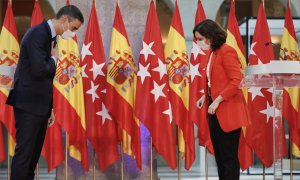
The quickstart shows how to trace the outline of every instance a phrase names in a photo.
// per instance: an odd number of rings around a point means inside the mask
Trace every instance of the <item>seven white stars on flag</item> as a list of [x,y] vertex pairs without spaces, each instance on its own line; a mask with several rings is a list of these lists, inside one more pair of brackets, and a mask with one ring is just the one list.
[[[266,123],[270,122],[269,121],[269,118],[273,118],[274,120],[274,106],[270,106],[269,102],[267,101],[266,100],[267,106],[267,108],[263,110],[259,111],[261,113],[266,115]],[[254,87],[248,89],[248,92],[252,94],[252,101],[254,101],[255,97],[258,96],[264,97],[264,96],[261,91],[262,88]],[[250,55],[253,55],[257,57],[258,65],[259,65],[263,64],[261,60],[261,59],[258,58],[254,50],[254,48],[257,43],[258,42],[253,42],[251,45]],[[270,88],[266,91],[272,94],[273,92],[273,88]],[[258,75],[259,80],[262,76],[270,76],[268,75]],[[275,123],[276,125],[276,122]]]
[[[154,95],[155,104],[158,101],[159,97],[166,97],[166,96],[163,91],[166,85],[165,83],[161,85],[160,85],[156,82],[153,79],[153,88],[150,93]],[[145,66],[143,66],[140,62],[139,65],[139,70],[137,73],[137,77],[138,75],[141,79],[141,83],[143,84],[146,78],[147,77],[151,77],[151,75],[149,71],[150,62]],[[152,51],[152,47],[154,44],[154,42],[149,43],[149,46],[147,43],[143,42],[143,48],[140,53],[144,55],[145,62],[149,61],[148,60],[149,55],[153,55],[156,56],[156,54]],[[166,63],[165,65],[162,60],[161,60],[157,57],[158,62],[158,66],[152,69],[152,71],[159,73],[160,77],[160,81],[167,73]],[[163,112],[161,113],[168,115],[170,120],[170,124],[172,121],[172,114],[171,105],[169,102],[169,108]]]
[[[92,68],[88,71],[91,71],[93,74],[93,80],[94,80],[99,76],[105,76],[104,71],[103,73],[102,69],[105,65],[105,63],[97,64],[94,59],[93,61]],[[91,89],[90,89],[85,93],[91,95],[92,101],[94,103],[96,99],[99,99],[99,97],[97,93],[96,92],[100,84],[96,85],[95,85],[93,81],[91,79]],[[105,106],[103,102],[101,111],[97,112],[96,115],[102,116],[102,124],[103,126],[106,120],[112,120],[111,116],[109,115],[108,111]],[[93,54],[89,49],[92,43],[93,42],[91,42],[86,45],[87,44],[83,44],[82,50],[81,53],[82,61],[87,55],[93,56]],[[88,74],[87,76],[86,71],[87,64],[83,64],[85,65],[82,65],[81,73],[83,78],[88,78]],[[105,93],[106,93],[106,89],[105,89],[100,92]]]

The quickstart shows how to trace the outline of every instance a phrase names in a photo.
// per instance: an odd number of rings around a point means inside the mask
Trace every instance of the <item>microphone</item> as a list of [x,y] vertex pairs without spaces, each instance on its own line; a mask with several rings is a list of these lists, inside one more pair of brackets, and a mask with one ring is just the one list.
[[267,42],[266,41],[265,46],[269,46],[271,44],[274,46],[280,47],[279,48],[283,53],[283,60],[287,60],[286,52],[283,50],[285,49],[283,49],[277,44],[271,42]]

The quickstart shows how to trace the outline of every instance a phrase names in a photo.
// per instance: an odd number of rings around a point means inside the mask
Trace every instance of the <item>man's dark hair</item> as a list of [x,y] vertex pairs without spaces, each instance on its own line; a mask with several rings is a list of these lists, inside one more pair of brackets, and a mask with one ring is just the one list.
[[220,25],[213,21],[209,19],[207,19],[196,25],[193,31],[194,36],[195,36],[195,32],[197,32],[199,33],[207,39],[208,39],[211,41],[211,45],[212,51],[214,51],[221,47],[226,41],[227,34],[226,32]]
[[84,21],[84,18],[80,10],[76,6],[72,5],[69,5],[62,7],[57,13],[55,18],[58,19],[59,19],[64,15],[68,16],[69,20],[76,19],[78,19],[83,25]]

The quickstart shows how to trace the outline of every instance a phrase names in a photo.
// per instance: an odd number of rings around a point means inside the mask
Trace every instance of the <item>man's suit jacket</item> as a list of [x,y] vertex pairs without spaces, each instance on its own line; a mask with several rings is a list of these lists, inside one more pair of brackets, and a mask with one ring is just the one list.
[[239,87],[239,85],[243,78],[243,75],[241,71],[241,65],[238,58],[236,51],[231,47],[224,43],[221,47],[214,52],[211,61],[210,75],[211,91],[211,96],[213,100],[220,95],[225,99],[221,102],[216,112],[217,117],[220,125],[223,131],[228,132],[250,124],[250,117],[242,91]]
[[51,57],[51,45],[52,37],[50,28],[47,22],[45,21],[40,24],[28,30],[23,39],[21,43],[20,55],[14,79],[14,88],[10,92],[6,103],[15,107],[34,114],[39,115],[46,115],[50,112],[52,107],[53,87],[53,80],[55,73],[56,68],[54,60]]

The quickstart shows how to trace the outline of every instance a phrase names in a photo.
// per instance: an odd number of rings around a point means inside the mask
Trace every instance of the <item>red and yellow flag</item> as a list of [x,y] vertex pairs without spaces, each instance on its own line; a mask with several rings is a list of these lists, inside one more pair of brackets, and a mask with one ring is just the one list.
[[[240,59],[241,69],[244,71],[247,64],[246,62],[246,58],[244,50],[244,47],[240,33],[239,28],[235,14],[235,4],[234,0],[231,0],[231,3],[229,15],[227,30],[227,36],[226,43],[230,46],[234,48],[238,55],[239,61]],[[242,132],[240,138],[238,154],[240,163],[240,166],[242,170],[248,169],[253,163],[253,155],[252,151],[250,147],[246,142],[245,137],[246,131],[246,127],[242,128]],[[244,91],[244,95],[247,102],[247,92]]]
[[168,80],[161,35],[158,18],[155,7],[154,1],[152,0],[150,6],[147,18],[144,37],[142,51],[141,49],[139,60],[139,70],[137,74],[136,101],[135,107],[136,115],[147,128],[150,132],[156,152],[161,155],[172,169],[175,169],[177,165],[176,154],[176,143],[173,130],[172,112],[170,104]]
[[[299,88],[285,88],[283,94],[283,116],[287,121],[289,126],[290,132],[290,137],[293,143],[293,155],[300,157],[300,150],[299,152],[300,144],[300,134],[298,128],[300,126],[299,119],[300,121],[300,116],[298,115],[299,111],[300,92]],[[287,6],[285,18],[285,22],[282,39],[280,55],[280,60],[300,61],[299,50],[298,43],[292,18],[291,13],[290,4],[287,0]]]
[[[19,45],[14,17],[10,1],[8,1],[7,11],[5,16],[0,38],[0,65],[12,66],[16,66],[18,61],[20,48]],[[12,157],[14,155],[15,143],[16,136],[15,123],[13,111],[12,107],[5,104],[9,91],[10,90],[6,89],[0,88],[0,119],[6,128],[8,132],[9,140],[8,145],[9,153]],[[0,86],[8,86],[12,84],[13,80],[12,78],[0,75]],[[4,152],[4,148],[0,147],[0,158]]]
[[[274,112],[275,108],[272,101],[272,88],[266,89],[268,88],[251,87],[248,91],[248,106],[251,117],[252,123],[251,125],[247,127],[246,140],[261,161],[264,166],[268,167],[272,165],[273,161],[273,124]],[[274,59],[274,54],[272,45],[268,45],[271,41],[271,37],[263,4],[262,2],[259,8],[258,15],[250,52],[249,59],[249,65],[265,64],[269,62]],[[283,155],[287,154],[285,140],[282,143],[282,149]],[[284,129],[283,127],[282,137],[283,141],[285,139],[284,134]]]
[[[207,111],[208,107],[208,101],[206,101],[201,109],[198,108],[196,102],[203,96],[207,95],[207,79],[205,69],[211,51],[203,50],[198,46],[195,38],[194,38],[191,52],[190,63],[190,81],[191,79],[190,88],[190,94],[189,103],[190,107],[189,112],[189,119],[194,122],[198,126],[198,131],[199,145],[205,146],[212,155],[213,153],[213,147],[211,142],[209,129],[208,122],[208,115]],[[198,5],[197,10],[195,16],[195,25],[199,24],[202,21],[206,19],[206,17],[201,1],[202,0],[198,0]]]
[[[76,37],[69,40],[65,40],[60,37],[58,41],[58,46],[60,57],[57,63],[57,67],[55,76],[54,81],[54,99],[53,104],[55,117],[59,124],[64,128],[68,135],[68,147],[70,156],[79,161],[80,161],[85,170],[89,170],[88,154],[86,132],[85,109],[84,102],[84,98],[83,85],[81,71],[81,62],[78,47],[77,41]],[[66,3],[69,4],[69,1]]]
[[[55,121],[53,125],[47,129],[47,130],[42,151],[42,154],[47,162],[48,166],[48,170],[49,172],[53,169],[55,168],[64,161],[64,153],[62,141],[62,134],[61,127],[57,121]],[[31,27],[39,24],[43,21],[43,17],[38,0],[35,0],[35,2],[32,14],[31,23]]]
[[189,65],[188,56],[187,52],[185,39],[177,0],[176,0],[174,12],[171,25],[168,36],[167,42],[165,46],[165,54],[167,66],[167,72],[169,76],[170,95],[173,117],[178,127],[178,132],[179,136],[178,141],[179,150],[185,158],[185,168],[188,169],[191,167],[195,159],[195,152],[194,131],[193,122],[189,118],[189,87],[190,83],[189,80],[190,76],[189,71]]
[[85,110],[86,114],[87,136],[91,143],[98,157],[99,168],[104,171],[113,163],[118,160],[118,142],[115,122],[109,114],[104,101],[106,93],[106,76],[107,70],[103,44],[95,4],[94,0],[93,3],[88,24],[84,42],[81,54],[82,62],[82,73],[84,93]]
[[134,61],[132,51],[128,39],[127,35],[118,3],[117,2],[115,16],[112,33],[110,52],[110,56],[108,65],[107,80],[107,94],[105,100],[107,108],[112,115],[112,118],[116,120],[118,125],[118,137],[122,144],[123,152],[128,154],[132,156],[136,161],[138,167],[141,168],[141,155],[140,132],[140,125],[139,121],[135,116],[134,106],[135,104],[136,74],[136,67]]

